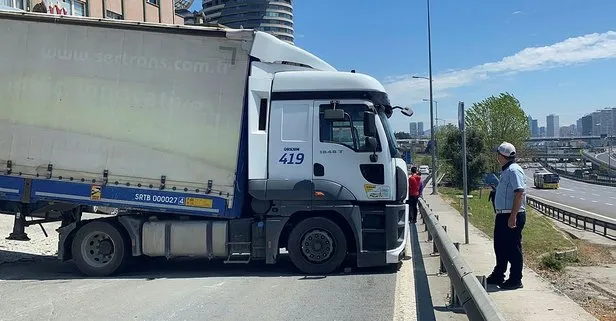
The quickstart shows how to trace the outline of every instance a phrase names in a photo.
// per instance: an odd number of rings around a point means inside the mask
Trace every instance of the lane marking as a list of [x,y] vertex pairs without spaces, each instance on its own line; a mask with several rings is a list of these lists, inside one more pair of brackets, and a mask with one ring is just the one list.
[[578,198],[583,201],[586,199],[584,198]]
[[531,197],[535,198],[546,203],[550,203],[567,208],[598,217],[606,219],[615,223],[616,223],[616,219],[599,214],[584,210],[571,206],[556,202],[545,199],[540,197],[534,196]]
[[594,200],[591,201],[594,203],[598,203],[598,201]]
[[[393,319],[395,321],[407,321],[416,320],[417,313],[416,308],[415,285],[413,259],[409,258],[408,260],[402,262],[402,265],[396,276],[395,297]],[[407,242],[405,250],[407,257],[412,257],[411,241],[412,242],[411,232],[408,228],[407,238]]]
[[612,206],[614,205],[610,203],[605,203],[605,205]]
[[592,195],[595,196],[600,197],[601,195],[593,193]]

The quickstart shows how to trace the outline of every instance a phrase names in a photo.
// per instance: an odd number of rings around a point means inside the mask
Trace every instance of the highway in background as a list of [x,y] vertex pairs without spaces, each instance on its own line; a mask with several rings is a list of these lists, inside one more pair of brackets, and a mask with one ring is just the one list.
[[595,157],[596,158],[601,161],[607,164],[609,162],[607,161],[611,162],[612,168],[616,162],[616,159],[614,154],[612,151],[612,155],[611,159],[612,160],[608,160],[608,156],[607,152],[605,153],[596,154]]
[[608,154],[607,152],[599,153],[595,154],[590,151],[586,151],[590,156],[594,156],[595,159],[605,164],[610,166],[613,171],[616,167],[616,155],[613,147],[611,155],[611,159],[608,158]]
[[526,181],[528,188],[528,195],[542,198],[557,203],[556,205],[566,210],[573,210],[571,211],[581,210],[583,215],[584,211],[615,219],[616,219],[616,187],[605,186],[580,182],[560,177],[560,188],[556,190],[548,189],[538,189],[534,188],[533,178],[534,168],[525,169]]

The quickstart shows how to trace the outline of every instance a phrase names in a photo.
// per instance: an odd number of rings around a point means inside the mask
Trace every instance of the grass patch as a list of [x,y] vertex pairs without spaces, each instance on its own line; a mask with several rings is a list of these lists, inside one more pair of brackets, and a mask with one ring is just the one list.
[[[523,233],[523,247],[525,262],[532,267],[540,267],[560,271],[570,262],[570,257],[561,258],[549,255],[542,256],[542,254],[556,252],[574,248],[576,245],[565,233],[556,228],[548,218],[527,207],[527,217]],[[495,216],[491,202],[488,200],[489,190],[473,191],[469,200],[470,223],[491,237],[493,237],[494,217]],[[463,213],[461,203],[457,196],[464,194],[459,190],[454,188],[442,187],[439,190],[444,198],[455,208],[461,213]]]
[[545,269],[559,272],[564,270],[567,265],[580,262],[577,252],[575,253],[560,254],[553,252],[549,252],[548,254],[541,257],[540,262],[540,266]]
[[425,154],[415,153],[414,155],[413,162],[418,165],[427,165],[431,167],[431,155],[429,154]]
[[576,245],[578,249],[578,261],[576,265],[583,266],[597,266],[611,264],[616,264],[616,247],[597,244],[595,244],[581,240],[572,240]]

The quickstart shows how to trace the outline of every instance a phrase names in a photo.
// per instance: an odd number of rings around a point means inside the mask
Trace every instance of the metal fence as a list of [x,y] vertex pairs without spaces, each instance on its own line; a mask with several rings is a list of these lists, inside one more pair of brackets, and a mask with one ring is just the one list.
[[505,320],[503,316],[491,299],[485,289],[485,279],[483,285],[473,273],[471,268],[461,255],[457,247],[448,236],[446,232],[446,227],[440,225],[437,218],[423,199],[420,199],[419,204],[420,213],[429,234],[429,239],[433,240],[435,251],[440,254],[441,263],[441,267],[449,276],[453,291],[452,298],[458,302],[464,309],[469,320],[472,321],[493,321]]
[[591,184],[616,187],[616,179],[608,180],[610,179],[603,179],[599,178],[595,179],[585,178],[579,177],[561,169],[556,168],[547,164],[545,165],[552,171],[558,174],[563,177],[578,181]]
[[527,204],[543,214],[566,224],[577,228],[581,228],[586,231],[591,231],[605,237],[612,238],[616,238],[616,220],[610,221],[576,213],[571,212],[555,206],[542,202],[531,196],[527,196]]

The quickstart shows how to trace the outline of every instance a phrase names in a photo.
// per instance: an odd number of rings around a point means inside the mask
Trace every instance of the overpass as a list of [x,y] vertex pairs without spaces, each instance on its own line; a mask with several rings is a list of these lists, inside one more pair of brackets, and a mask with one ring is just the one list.
[[[608,155],[604,153],[600,154],[597,154],[586,151],[582,151],[582,157],[586,160],[592,163],[593,167],[595,168],[604,169],[608,169],[608,165],[611,170],[615,170],[616,168],[616,159],[612,156],[608,163]],[[598,157],[602,155],[604,155],[607,157]]]
[[562,137],[532,137],[527,139],[526,142],[532,142],[555,141],[580,141],[578,140],[586,141],[599,140],[607,138],[607,139],[612,140],[616,138],[616,136],[611,136],[594,135],[590,136],[584,136]]
[[577,159],[581,159],[583,150],[583,148],[579,147],[554,147],[547,146],[539,148],[530,148],[528,153],[527,158],[544,159],[549,159],[547,158],[556,159],[570,159],[574,158]]

